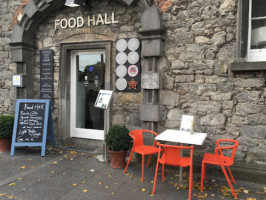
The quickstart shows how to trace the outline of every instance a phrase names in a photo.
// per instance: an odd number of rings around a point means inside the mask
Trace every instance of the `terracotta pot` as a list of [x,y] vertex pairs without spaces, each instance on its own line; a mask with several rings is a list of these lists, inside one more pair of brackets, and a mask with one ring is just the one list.
[[11,147],[11,138],[0,138],[0,151],[10,151]]
[[124,168],[125,166],[127,151],[128,150],[124,151],[112,151],[108,150],[108,152],[110,156],[110,167],[115,168]]

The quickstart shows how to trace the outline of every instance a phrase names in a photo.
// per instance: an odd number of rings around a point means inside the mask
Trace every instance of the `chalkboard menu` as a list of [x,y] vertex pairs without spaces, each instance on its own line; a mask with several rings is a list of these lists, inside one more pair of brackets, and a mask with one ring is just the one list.
[[[14,156],[15,146],[41,146],[42,148],[41,155],[44,156],[45,152],[46,140],[49,139],[52,141],[52,145],[55,146],[53,127],[52,113],[51,111],[50,100],[36,99],[18,99],[16,105],[16,109],[14,125],[13,132],[11,149],[10,156]],[[47,132],[49,129],[49,135],[47,138]]]
[[42,142],[42,138],[44,125],[45,110],[46,104],[44,103],[21,103],[19,104],[18,115],[18,120],[16,134],[16,142]]
[[50,99],[50,102],[53,103],[54,87],[54,78],[53,74],[54,62],[53,56],[54,54],[53,50],[41,50],[40,53],[40,98],[43,99]]

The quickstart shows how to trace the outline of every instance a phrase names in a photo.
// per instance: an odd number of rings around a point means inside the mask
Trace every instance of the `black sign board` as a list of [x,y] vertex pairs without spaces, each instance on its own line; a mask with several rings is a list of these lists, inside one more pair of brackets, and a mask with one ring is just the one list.
[[43,99],[49,99],[51,103],[53,103],[54,87],[54,70],[53,72],[54,65],[54,61],[53,57],[54,53],[53,50],[41,50],[40,53],[40,98]]
[[41,155],[44,156],[45,154],[45,150],[47,135],[48,127],[49,125],[50,137],[53,147],[55,144],[54,139],[53,126],[51,108],[49,100],[39,100],[21,99],[17,99],[15,118],[13,132],[11,151],[10,156],[14,156],[15,146],[42,146],[42,151]]

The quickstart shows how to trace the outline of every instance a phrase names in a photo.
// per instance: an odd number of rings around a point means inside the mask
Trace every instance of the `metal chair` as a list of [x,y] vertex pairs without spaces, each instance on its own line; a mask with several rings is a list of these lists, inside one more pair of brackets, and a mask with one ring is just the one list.
[[[234,184],[236,183],[234,179],[230,169],[229,166],[233,165],[234,161],[235,152],[236,152],[238,145],[239,147],[239,143],[237,140],[229,139],[220,139],[216,141],[217,148],[215,150],[215,154],[205,153],[202,162],[201,181],[201,193],[203,190],[203,181],[205,180],[206,176],[206,164],[218,165],[221,166],[223,172],[226,178],[235,199],[237,199],[237,197],[232,186],[231,182],[225,169],[225,165],[226,166],[229,174]],[[227,150],[231,151],[231,156],[226,156],[224,155],[225,151],[229,151]],[[221,144],[219,143],[223,143],[222,147],[220,146]],[[227,146],[223,146],[226,145],[227,143]]]
[[134,130],[129,133],[129,134],[133,139],[133,145],[128,161],[124,172],[126,173],[130,162],[133,154],[134,152],[138,154],[142,155],[142,182],[144,182],[144,161],[145,155],[150,155],[147,163],[147,167],[148,167],[151,157],[151,155],[159,152],[159,148],[157,147],[155,147],[156,141],[156,140],[154,141],[153,146],[144,145],[143,134],[144,133],[151,133],[156,136],[159,134],[149,130]]
[[[158,142],[157,143],[158,147],[159,145],[159,150],[157,162],[153,188],[153,195],[155,192],[156,182],[157,178],[159,163],[162,164],[162,180],[164,183],[164,165],[178,166],[183,167],[190,167],[189,178],[189,200],[191,199],[191,193],[193,182],[193,153],[194,147],[192,146],[181,146],[165,145]],[[179,155],[181,150],[189,150],[189,156],[187,157]],[[164,149],[163,150],[163,151],[160,150]]]

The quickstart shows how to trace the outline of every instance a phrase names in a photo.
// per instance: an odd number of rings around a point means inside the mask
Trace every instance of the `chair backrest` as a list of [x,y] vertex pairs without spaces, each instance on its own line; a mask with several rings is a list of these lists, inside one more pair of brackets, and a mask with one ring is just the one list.
[[[230,165],[232,165],[234,161],[235,153],[239,145],[239,142],[237,140],[231,139],[220,139],[216,141],[217,148],[215,150],[216,155],[220,155],[219,157],[221,164]],[[225,155],[224,154],[226,150],[228,154],[228,151],[231,151],[231,156]],[[223,144],[221,147],[221,143]]]
[[[192,146],[177,146],[162,144],[158,142],[157,141],[157,145],[159,146],[159,158],[163,158],[161,156],[162,153],[161,149],[163,149],[164,158],[165,164],[175,166],[180,166],[180,164],[184,165],[188,165],[192,164],[193,160],[193,151],[194,147]],[[189,150],[189,156],[181,156],[180,154],[180,150]],[[183,159],[185,158],[189,158],[189,160],[187,159]],[[188,163],[184,163],[185,160]]]
[[[129,132],[130,137],[134,138],[133,139],[133,143],[135,144],[133,144],[136,148],[136,146],[140,146],[144,145],[143,133],[151,133],[156,136],[158,135],[158,134],[154,132],[149,130],[142,129],[140,130],[134,130]],[[155,139],[153,146],[155,146],[156,141]]]

